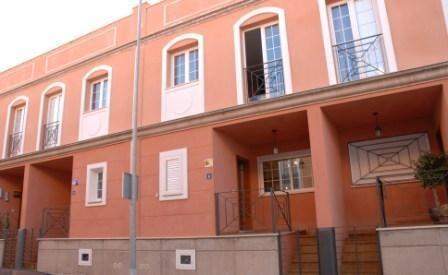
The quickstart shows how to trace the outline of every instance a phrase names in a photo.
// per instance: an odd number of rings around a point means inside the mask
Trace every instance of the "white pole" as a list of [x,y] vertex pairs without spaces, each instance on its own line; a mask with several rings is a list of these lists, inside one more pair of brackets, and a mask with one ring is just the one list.
[[137,225],[136,209],[137,199],[137,164],[138,152],[137,147],[138,113],[139,82],[140,72],[140,61],[141,39],[141,12],[142,0],[139,0],[138,9],[138,19],[137,26],[136,45],[134,67],[133,92],[132,107],[132,135],[130,153],[130,167],[132,178],[132,191],[130,204],[129,223],[129,233],[130,237],[129,246],[129,267],[130,275],[137,275],[136,249]]

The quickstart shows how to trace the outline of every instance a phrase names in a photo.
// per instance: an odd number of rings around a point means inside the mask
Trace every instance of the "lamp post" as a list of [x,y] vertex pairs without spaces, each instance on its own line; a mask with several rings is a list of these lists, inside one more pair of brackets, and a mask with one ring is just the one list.
[[142,0],[139,0],[138,9],[136,44],[134,66],[133,91],[132,106],[132,137],[130,147],[130,170],[132,177],[131,186],[131,194],[129,220],[129,233],[130,237],[129,244],[129,271],[130,275],[137,275],[136,248],[136,238],[137,234],[136,230],[137,226],[136,208],[137,202],[137,174],[138,142],[137,138],[138,122],[137,124],[138,116],[138,106],[140,67],[141,36],[141,12]]

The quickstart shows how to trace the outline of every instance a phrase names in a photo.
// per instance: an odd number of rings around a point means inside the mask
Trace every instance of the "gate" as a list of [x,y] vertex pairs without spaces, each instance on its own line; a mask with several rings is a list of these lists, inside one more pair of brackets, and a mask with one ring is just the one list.
[[5,244],[2,267],[7,268],[14,268],[15,262],[16,249],[17,237],[18,220],[18,216],[15,212],[9,211],[0,211],[0,239],[5,239]]

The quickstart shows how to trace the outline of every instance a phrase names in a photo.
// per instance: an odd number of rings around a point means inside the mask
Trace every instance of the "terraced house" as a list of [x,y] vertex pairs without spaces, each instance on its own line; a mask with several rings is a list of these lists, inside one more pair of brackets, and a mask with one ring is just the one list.
[[[320,274],[447,274],[447,227],[432,225],[428,211],[433,205],[432,192],[422,188],[414,176],[413,163],[425,152],[443,153],[448,151],[448,0],[151,0],[143,5],[138,127],[137,267],[140,274],[242,274],[247,275]],[[123,199],[122,184],[123,173],[129,171],[134,54],[136,47],[137,13],[135,9],[132,14],[0,74],[0,210],[3,234],[0,249],[4,267],[16,266],[58,274],[128,274],[129,201]],[[411,235],[407,240],[427,240],[421,235],[440,236],[427,249],[433,264],[421,265],[410,244],[406,254],[394,249],[392,237],[404,230]],[[439,188],[439,198],[446,203],[446,189]]]

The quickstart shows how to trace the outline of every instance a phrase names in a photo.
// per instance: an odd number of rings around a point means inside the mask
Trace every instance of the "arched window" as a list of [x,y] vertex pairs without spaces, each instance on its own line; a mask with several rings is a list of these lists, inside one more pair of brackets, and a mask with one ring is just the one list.
[[64,108],[65,84],[61,82],[57,82],[50,85],[42,92],[40,105],[38,133],[37,137],[36,150],[45,149],[60,145],[61,141],[62,126],[63,110]]
[[292,86],[290,65],[285,16],[283,9],[272,7],[263,7],[250,12],[239,19],[234,25],[235,58],[236,70],[237,94],[238,104],[242,104],[249,101],[254,101],[266,98],[274,97],[292,93]]
[[79,139],[82,140],[103,135],[108,134],[109,125],[110,103],[112,83],[112,67],[105,65],[100,65],[90,70],[84,77],[82,81],[82,87],[80,117]]
[[162,51],[162,121],[183,117],[203,112],[204,110],[204,40],[202,35],[193,33],[185,34],[175,38],[165,45]]
[[23,154],[23,151],[25,135],[27,118],[28,102],[28,97],[24,96],[20,96],[15,99],[8,105],[7,114],[5,133],[4,139],[3,154],[3,158],[8,157],[13,157],[18,155]]

